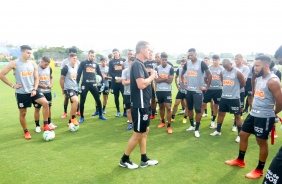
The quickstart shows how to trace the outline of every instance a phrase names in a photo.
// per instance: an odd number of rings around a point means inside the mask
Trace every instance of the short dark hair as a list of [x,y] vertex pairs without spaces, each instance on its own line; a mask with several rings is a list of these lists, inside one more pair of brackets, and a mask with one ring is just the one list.
[[111,51],[113,52],[117,51],[118,52],[120,51],[116,48],[115,48]]
[[271,63],[269,67],[271,69],[275,66],[275,62],[273,61],[271,61]]
[[209,59],[207,60],[211,59],[208,57],[204,57],[204,59]]
[[69,57],[73,57],[78,55],[75,53],[71,53],[70,52]]
[[259,55],[261,56],[257,56],[255,59],[255,60],[259,60],[265,63],[270,64],[271,64],[271,58],[265,55]]
[[195,48],[191,48],[187,51],[190,52],[196,52],[196,49]]
[[162,52],[161,54],[161,58],[167,59],[168,58],[168,54],[166,52]]
[[20,50],[23,51],[28,50],[32,50],[32,48],[30,46],[26,45],[22,45],[21,47],[20,45]]
[[77,55],[77,49],[73,47],[71,48],[69,48],[68,53],[76,53]]
[[128,60],[133,61],[135,60],[135,57],[129,57],[131,58]]
[[145,41],[139,41],[136,46],[136,53],[138,53],[142,50],[140,49],[143,49],[147,47],[148,44],[149,46],[149,43]]
[[184,62],[188,62],[184,59],[183,59],[179,62],[183,63]]
[[216,54],[212,56],[212,59],[220,59],[219,55]]
[[89,50],[88,54],[92,53],[93,55],[95,53],[94,50]]
[[103,61],[107,59],[105,57],[101,57],[100,60],[101,61]]
[[50,58],[46,56],[44,56],[43,58],[42,56],[42,61],[50,63]]
[[274,57],[277,59],[281,57],[282,57],[282,44],[276,51]]
[[109,59],[112,58],[112,54],[108,54],[108,57]]

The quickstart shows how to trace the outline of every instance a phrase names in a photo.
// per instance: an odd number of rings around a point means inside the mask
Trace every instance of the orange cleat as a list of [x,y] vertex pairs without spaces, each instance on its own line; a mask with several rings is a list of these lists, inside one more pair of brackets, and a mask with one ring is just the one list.
[[173,132],[171,128],[172,127],[167,127],[167,130],[168,134],[172,134]]
[[278,136],[275,130],[274,132],[274,138],[278,138]]
[[152,115],[151,114],[150,119],[155,119],[157,117]]
[[51,126],[48,125],[50,124],[44,124],[43,129],[45,131],[54,130],[55,128]]
[[161,128],[166,126],[166,124],[162,122],[158,125],[158,128]]
[[243,168],[245,167],[245,163],[244,160],[235,159],[233,160],[229,160],[225,161],[226,164],[232,166],[237,166]]
[[255,169],[254,170],[247,174],[246,173],[246,178],[252,179],[256,179],[262,177],[263,175],[263,170]]
[[67,113],[64,112],[61,117],[62,118],[66,118],[67,117]]
[[74,119],[71,119],[71,124],[72,122],[75,126],[79,125],[79,124],[76,118],[72,118]]
[[77,111],[76,114],[77,116],[81,116],[80,111]]
[[24,137],[26,140],[30,140],[31,138],[31,136],[29,131],[25,132],[24,133]]

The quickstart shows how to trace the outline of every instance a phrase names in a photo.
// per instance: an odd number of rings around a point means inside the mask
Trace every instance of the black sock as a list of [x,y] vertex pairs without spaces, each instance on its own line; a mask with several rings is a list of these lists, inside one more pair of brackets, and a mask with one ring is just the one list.
[[234,122],[233,126],[236,126],[236,118],[234,116]]
[[48,124],[48,121],[44,121],[44,125]]
[[183,112],[185,109],[185,107],[182,107]]
[[240,116],[244,115],[242,114],[244,113],[240,112]]
[[71,120],[69,118],[69,123],[71,123]]
[[48,124],[52,123],[51,122],[51,118],[48,118]]
[[172,119],[176,118],[175,117],[175,115],[172,115]]
[[152,110],[152,116],[156,116],[155,115],[156,110],[154,110],[156,109]]
[[126,113],[126,109],[124,109],[124,115]]
[[168,122],[167,127],[170,127],[171,124],[169,123]]
[[145,154],[141,154],[141,161],[146,162],[148,161],[148,156],[147,158],[146,152]]
[[244,160],[244,157],[246,152],[244,151],[239,150],[239,152],[238,159],[243,160]]
[[213,116],[213,112],[215,111],[212,110],[211,116]]
[[187,119],[187,116],[185,115],[184,114],[184,118]]
[[129,160],[129,156],[125,154],[124,154],[121,159],[123,163],[124,162],[125,162]]
[[207,109],[204,110],[205,114],[207,114]]
[[28,129],[25,129],[24,132],[28,132]]
[[105,107],[107,106],[103,106],[103,110],[105,110]]
[[64,112],[67,113],[67,105],[64,105]]
[[99,111],[97,105],[96,108],[96,112],[98,112]]
[[194,119],[190,119],[190,124],[193,128],[194,126]]
[[165,119],[162,119],[162,123],[165,123]]
[[73,119],[77,116],[74,115],[72,115],[72,119]]
[[35,122],[36,126],[40,126],[39,121],[40,120],[35,120]]
[[217,123],[217,129],[216,127],[217,131],[217,132],[221,132],[221,129],[222,123]]
[[198,131],[199,130],[200,122],[196,122],[195,132],[196,131]]
[[239,137],[239,134],[242,128],[242,126],[237,126],[238,134]]
[[216,116],[213,115],[212,117],[212,121],[215,121],[216,117]]
[[263,170],[265,165],[265,162],[261,162],[259,159],[258,167],[257,165],[256,169],[261,170]]

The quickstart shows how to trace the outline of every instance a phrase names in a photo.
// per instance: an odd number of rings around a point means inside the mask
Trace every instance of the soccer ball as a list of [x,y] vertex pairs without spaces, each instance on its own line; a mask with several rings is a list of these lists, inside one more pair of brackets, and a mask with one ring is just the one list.
[[55,132],[53,131],[44,131],[43,135],[43,139],[46,141],[50,141],[54,139],[55,137]]
[[72,123],[70,123],[69,128],[69,129],[71,132],[75,132],[79,130],[79,125],[77,125],[77,126]]
[[101,83],[102,79],[103,78],[99,75],[96,75],[96,83],[99,84]]

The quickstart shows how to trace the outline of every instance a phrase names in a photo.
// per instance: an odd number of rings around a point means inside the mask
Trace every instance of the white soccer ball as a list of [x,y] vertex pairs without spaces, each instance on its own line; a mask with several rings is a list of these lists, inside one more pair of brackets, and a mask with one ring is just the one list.
[[54,139],[55,137],[55,132],[53,131],[44,131],[43,135],[43,139],[46,141],[50,141]]
[[72,123],[71,124],[70,122],[69,129],[71,132],[75,132],[79,130],[79,125],[75,125]]
[[99,84],[102,82],[102,77],[100,75],[96,75],[96,83]]

